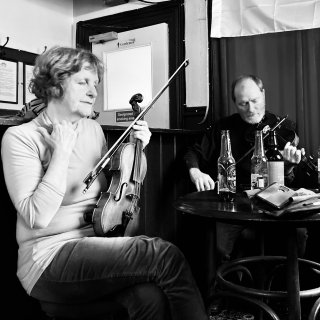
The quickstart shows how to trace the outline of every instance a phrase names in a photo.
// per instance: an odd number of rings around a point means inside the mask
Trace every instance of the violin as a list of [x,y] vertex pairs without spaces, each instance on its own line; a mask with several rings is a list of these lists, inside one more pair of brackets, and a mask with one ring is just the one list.
[[124,141],[132,129],[133,125],[146,114],[181,70],[190,64],[187,58],[173,74],[148,105],[142,111],[138,103],[143,101],[143,96],[140,94],[135,94],[129,101],[132,107],[134,113],[135,119],[124,132],[83,181],[86,186],[83,193],[87,191],[94,181],[109,163],[109,171],[112,175],[110,186],[106,192],[102,192],[93,212],[88,212],[84,213],[84,220],[93,225],[94,232],[98,236],[114,237],[123,236],[130,236],[135,234],[138,228],[137,219],[140,210],[139,203],[141,186],[146,175],[147,165],[146,157],[142,149],[142,142],[137,139],[135,143],[124,143]]
[[[135,143],[131,142],[123,143],[112,157],[109,171],[112,176],[108,191],[102,192],[93,212],[85,215],[85,221],[92,223],[96,235],[100,236],[113,237],[132,235],[136,234],[138,227],[138,217],[140,209],[139,204],[141,187],[147,171],[147,163],[145,154],[142,149],[142,142],[137,139]],[[141,113],[141,108],[138,103],[143,101],[143,96],[139,93],[131,97],[129,102],[132,106],[135,118]]]
[[[289,142],[294,146],[297,147],[299,143],[299,138],[294,129],[293,126],[284,121],[288,118],[287,114],[284,118],[276,117],[276,119],[271,118],[266,120],[260,123],[246,134],[246,140],[253,144],[254,140],[254,130],[262,130],[263,134],[263,139],[265,139],[270,135],[270,131],[277,130],[277,136],[281,149]],[[317,165],[315,157],[312,155],[302,155],[301,160],[299,164],[308,176],[313,176],[311,175],[317,174]],[[244,159],[248,155],[254,150],[254,145],[250,150],[243,155],[237,162],[238,163]]]
[[[318,170],[316,160],[314,156],[312,155],[301,154],[301,160],[298,165],[299,166],[303,169],[306,174],[310,177],[316,174],[317,174]],[[277,137],[280,141],[284,143],[284,145],[288,142],[290,142],[292,146],[297,147],[299,143],[299,138],[297,134],[294,129],[288,128],[283,128],[282,133],[281,135],[281,130],[279,130],[279,134],[277,131]]]

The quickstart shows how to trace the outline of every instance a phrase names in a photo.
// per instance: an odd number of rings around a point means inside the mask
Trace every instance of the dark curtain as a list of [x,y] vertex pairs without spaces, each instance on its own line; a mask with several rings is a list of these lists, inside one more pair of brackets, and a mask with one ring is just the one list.
[[299,146],[306,148],[307,154],[315,154],[320,143],[320,39],[320,29],[311,29],[309,30],[284,32],[235,38],[210,39],[210,71],[211,103],[212,107],[209,121],[213,121],[235,112],[235,107],[231,99],[230,88],[232,80],[242,74],[253,74],[261,78],[264,84],[266,93],[266,105],[267,109],[281,116],[288,114],[290,119],[296,122],[298,134],[300,138]]

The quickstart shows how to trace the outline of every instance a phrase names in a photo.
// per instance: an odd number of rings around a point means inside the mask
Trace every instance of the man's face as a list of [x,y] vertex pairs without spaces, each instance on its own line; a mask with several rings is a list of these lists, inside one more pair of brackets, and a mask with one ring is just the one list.
[[241,117],[244,121],[248,123],[253,124],[259,123],[262,119],[265,113],[265,92],[260,90],[260,89],[253,80],[249,79],[245,79],[247,80],[242,81],[236,85],[234,91],[235,99],[235,103],[238,111]]
[[63,84],[64,94],[60,102],[62,106],[61,110],[65,113],[66,118],[72,121],[76,121],[81,118],[90,116],[92,112],[93,108],[97,95],[97,86],[99,82],[98,76],[96,71],[90,68],[89,64],[84,64],[81,70],[67,78]]

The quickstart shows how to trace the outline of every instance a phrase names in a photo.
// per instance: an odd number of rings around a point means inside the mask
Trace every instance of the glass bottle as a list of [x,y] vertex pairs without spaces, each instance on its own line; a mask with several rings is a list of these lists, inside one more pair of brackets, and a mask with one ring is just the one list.
[[277,138],[275,130],[271,131],[270,130],[268,149],[266,152],[266,155],[268,163],[268,173],[269,185],[275,182],[277,182],[283,185],[284,185],[284,160],[282,155],[279,149],[278,148]]
[[254,150],[253,154],[251,158],[251,189],[262,189],[268,185],[268,167],[267,158],[264,151],[262,132],[257,130],[255,133],[255,141]]
[[231,144],[229,130],[221,130],[221,146],[220,155],[217,162],[218,170],[218,190],[219,198],[223,201],[231,202],[234,200],[236,192],[236,169],[235,160],[232,155]]

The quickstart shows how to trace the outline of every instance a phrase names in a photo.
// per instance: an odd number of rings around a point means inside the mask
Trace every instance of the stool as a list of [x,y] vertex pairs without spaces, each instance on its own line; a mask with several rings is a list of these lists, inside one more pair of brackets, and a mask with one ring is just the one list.
[[316,320],[320,318],[320,297],[319,297],[314,304],[309,315],[308,320]]
[[64,319],[77,319],[82,320],[86,319],[91,320],[95,319],[112,320],[127,320],[128,316],[125,309],[118,303],[114,301],[110,300],[99,300],[88,303],[76,304],[65,304],[55,303],[44,301],[39,301],[42,309],[48,317],[53,320]]
[[[276,314],[263,300],[276,299],[284,299],[288,298],[288,291],[281,291],[271,290],[274,273],[280,266],[284,266],[287,260],[287,257],[277,256],[252,256],[231,261],[220,266],[217,271],[217,282],[222,291],[217,293],[220,295],[224,295],[227,297],[231,295],[236,298],[245,300],[256,305],[262,309],[274,320],[278,320],[279,318]],[[266,281],[262,284],[262,288],[257,289],[253,287],[253,277],[250,270],[247,266],[251,264],[253,265],[258,263],[262,264],[265,268],[269,265],[275,264],[274,270],[264,277]],[[250,280],[250,287],[237,284],[232,281],[226,279],[226,277],[240,272]],[[320,274],[320,264],[312,261],[298,258],[298,261],[301,266],[305,266],[317,273]],[[320,296],[320,286],[312,289],[302,290],[300,292],[300,298],[312,298]],[[320,308],[320,297],[315,303],[310,313],[309,320],[316,320],[317,314]]]

